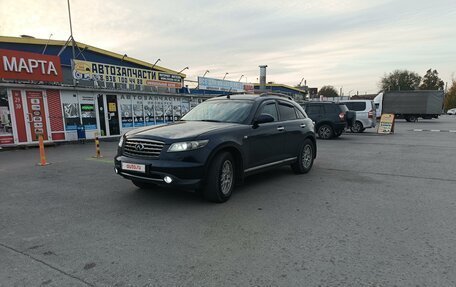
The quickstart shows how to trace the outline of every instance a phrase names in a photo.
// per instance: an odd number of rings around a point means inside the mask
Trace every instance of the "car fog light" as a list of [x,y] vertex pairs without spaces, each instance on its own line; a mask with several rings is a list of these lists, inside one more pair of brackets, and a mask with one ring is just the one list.
[[164,180],[167,184],[169,184],[173,181],[171,177],[167,176],[166,177],[165,175]]

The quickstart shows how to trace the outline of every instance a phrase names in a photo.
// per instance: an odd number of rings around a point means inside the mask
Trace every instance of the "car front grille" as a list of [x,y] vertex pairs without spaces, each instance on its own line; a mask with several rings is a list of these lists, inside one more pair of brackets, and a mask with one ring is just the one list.
[[146,139],[139,139],[133,138],[135,139],[127,139],[124,145],[123,152],[124,155],[134,156],[137,157],[158,158],[164,146],[164,142]]

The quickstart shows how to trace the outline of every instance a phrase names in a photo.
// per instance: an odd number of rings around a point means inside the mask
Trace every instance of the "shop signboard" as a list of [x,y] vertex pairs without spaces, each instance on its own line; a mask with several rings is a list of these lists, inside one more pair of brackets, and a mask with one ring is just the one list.
[[234,92],[244,92],[244,83],[240,82],[223,80],[212,78],[202,77],[198,77],[198,85],[200,89],[207,90],[223,91]]
[[377,132],[380,134],[387,134],[394,133],[394,127],[395,115],[393,114],[382,114],[381,117]]
[[171,74],[148,69],[143,69],[124,66],[114,65],[103,63],[79,60],[73,60],[74,64],[73,77],[78,80],[89,80],[113,83],[138,85],[145,86],[157,86],[171,88],[182,88],[183,84],[183,80],[181,76],[175,74]]
[[11,50],[0,49],[0,78],[7,79],[52,82],[63,82],[63,78],[59,56],[49,55],[45,55],[34,53]]

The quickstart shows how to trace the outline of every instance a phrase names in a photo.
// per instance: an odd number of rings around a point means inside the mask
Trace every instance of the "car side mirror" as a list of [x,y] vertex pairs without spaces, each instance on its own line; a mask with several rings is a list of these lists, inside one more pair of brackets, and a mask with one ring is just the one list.
[[272,122],[274,121],[274,118],[269,114],[261,114],[261,115],[257,117],[257,118],[254,122],[254,126],[258,126],[260,124]]

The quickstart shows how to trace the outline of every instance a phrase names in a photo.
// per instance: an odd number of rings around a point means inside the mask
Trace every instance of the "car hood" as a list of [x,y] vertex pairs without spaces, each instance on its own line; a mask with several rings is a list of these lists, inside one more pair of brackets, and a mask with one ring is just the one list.
[[144,138],[159,138],[165,141],[168,139],[172,140],[181,139],[192,139],[197,137],[203,134],[217,130],[222,130],[232,126],[239,125],[234,123],[211,122],[195,121],[180,121],[178,122],[170,123],[168,124],[150,127],[133,130],[126,134],[127,137]]

